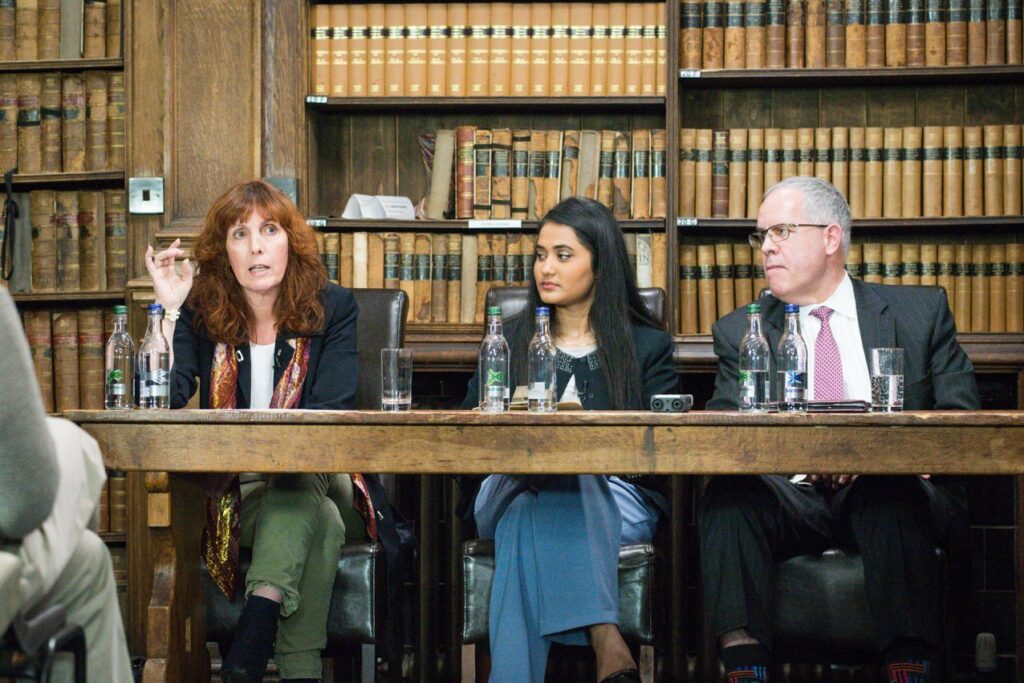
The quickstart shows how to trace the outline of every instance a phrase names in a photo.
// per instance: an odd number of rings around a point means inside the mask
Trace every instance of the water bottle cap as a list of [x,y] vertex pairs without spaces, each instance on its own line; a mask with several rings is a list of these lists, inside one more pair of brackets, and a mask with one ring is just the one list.
[[487,308],[487,315],[490,316],[496,315],[499,316],[503,313],[500,306],[491,306]]
[[536,316],[550,316],[550,311],[549,307],[545,306],[538,306],[536,309]]
[[748,314],[756,314],[760,312],[760,305],[756,303],[752,303],[747,305],[746,309]]
[[157,303],[153,303],[148,305],[147,310],[149,315],[159,314],[163,313],[163,308],[161,304]]
[[113,308],[113,312],[118,315],[122,315],[127,314],[127,307],[124,305],[115,305]]
[[785,313],[799,313],[799,304],[785,304]]

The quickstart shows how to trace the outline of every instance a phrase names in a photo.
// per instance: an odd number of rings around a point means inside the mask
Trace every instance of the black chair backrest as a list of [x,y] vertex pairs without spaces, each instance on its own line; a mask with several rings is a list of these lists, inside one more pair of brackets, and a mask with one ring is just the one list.
[[[528,297],[528,289],[524,286],[517,286],[513,287],[498,287],[490,289],[487,294],[486,307],[501,306],[503,320],[507,320],[523,311],[526,306]],[[665,292],[660,288],[640,288],[640,295],[648,309],[658,320],[664,320]]]
[[381,383],[380,352],[381,348],[395,348],[403,346],[407,309],[409,304],[407,295],[404,291],[395,289],[353,289],[352,292],[359,308],[357,323],[358,375],[355,408],[363,410],[380,410]]

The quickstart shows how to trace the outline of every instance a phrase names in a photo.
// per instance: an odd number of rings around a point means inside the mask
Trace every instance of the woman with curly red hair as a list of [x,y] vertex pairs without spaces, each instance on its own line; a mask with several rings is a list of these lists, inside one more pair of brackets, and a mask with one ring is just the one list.
[[[353,409],[357,377],[356,323],[358,310],[351,291],[329,282],[318,255],[314,234],[294,204],[276,188],[259,180],[234,185],[213,204],[193,248],[197,269],[186,259],[177,273],[174,260],[185,255],[178,241],[156,254],[150,246],[145,256],[157,300],[164,308],[163,334],[174,341],[171,357],[171,407],[184,407],[199,387],[201,408],[237,409],[254,408]],[[238,545],[252,546],[252,563],[245,577],[246,605],[221,671],[222,681],[261,681],[272,652],[283,680],[319,680],[322,674],[320,652],[326,643],[326,624],[336,566],[344,540],[365,529],[352,508],[352,480],[345,474],[282,474],[265,478],[232,475],[213,487],[202,550],[213,582],[232,600],[238,583]]]

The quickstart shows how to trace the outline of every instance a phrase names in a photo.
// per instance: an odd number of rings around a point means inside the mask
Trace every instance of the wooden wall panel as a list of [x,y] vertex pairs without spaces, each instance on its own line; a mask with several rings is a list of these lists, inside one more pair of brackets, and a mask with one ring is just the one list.
[[812,89],[799,89],[795,90],[777,89],[772,92],[772,127],[784,128],[817,127],[819,114],[818,90]]
[[820,94],[820,127],[834,127],[838,126],[857,127],[866,125],[866,91],[862,88],[838,88],[834,89],[821,89]]
[[308,92],[307,21],[309,6],[306,0],[263,0],[262,51],[262,129],[262,175],[266,177],[286,177],[299,178],[299,208],[309,208],[307,180],[301,177],[306,166],[305,145],[305,96]]
[[723,128],[766,128],[771,127],[771,89],[738,89],[726,91],[723,98],[724,112]]

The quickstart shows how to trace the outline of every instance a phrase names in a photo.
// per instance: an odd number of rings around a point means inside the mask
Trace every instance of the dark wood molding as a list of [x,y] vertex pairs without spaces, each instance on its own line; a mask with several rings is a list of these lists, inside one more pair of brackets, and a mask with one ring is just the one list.
[[93,171],[89,172],[65,173],[61,172],[51,173],[15,174],[12,182],[15,187],[27,188],[61,186],[73,186],[78,187],[88,184],[106,184],[123,185],[125,176],[124,171]]
[[18,305],[45,305],[82,307],[91,304],[104,304],[124,301],[126,293],[122,290],[116,291],[88,291],[66,292],[18,293],[12,293],[12,297]]
[[767,87],[771,86],[790,87],[910,84],[927,84],[1012,82],[1024,79],[1024,65],[999,65],[995,66],[862,68],[856,69],[734,69],[712,70],[679,70],[679,82],[685,88]]
[[638,109],[664,111],[666,100],[665,96],[633,97],[409,97],[357,97],[339,98],[311,95],[307,95],[306,104],[309,108],[322,111],[339,111],[350,112],[383,110],[422,111],[471,109],[476,112],[515,110],[519,111],[592,110],[608,111],[625,110],[631,112]]
[[21,72],[53,71],[104,70],[118,70],[124,68],[124,60],[120,58],[102,58],[98,59],[68,59],[46,60],[0,61],[0,73]]

